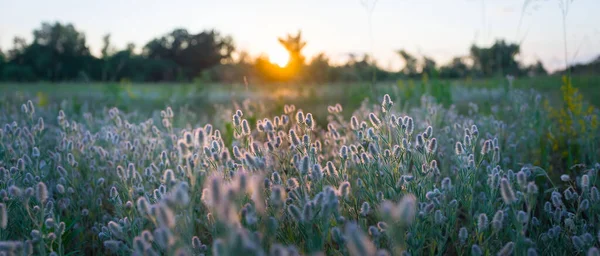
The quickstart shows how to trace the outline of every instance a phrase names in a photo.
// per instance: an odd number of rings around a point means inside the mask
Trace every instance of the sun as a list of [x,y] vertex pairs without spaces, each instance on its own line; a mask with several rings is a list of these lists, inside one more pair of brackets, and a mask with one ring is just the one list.
[[282,47],[275,47],[268,53],[268,57],[270,62],[277,65],[282,68],[286,66],[288,64],[289,60],[290,57],[288,52]]

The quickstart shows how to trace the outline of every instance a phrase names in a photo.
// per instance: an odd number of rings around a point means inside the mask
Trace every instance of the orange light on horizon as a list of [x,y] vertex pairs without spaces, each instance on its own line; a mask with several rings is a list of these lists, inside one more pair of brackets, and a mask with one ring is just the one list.
[[289,62],[290,57],[288,52],[282,47],[276,47],[272,49],[267,53],[269,61],[270,62],[282,68],[286,67]]

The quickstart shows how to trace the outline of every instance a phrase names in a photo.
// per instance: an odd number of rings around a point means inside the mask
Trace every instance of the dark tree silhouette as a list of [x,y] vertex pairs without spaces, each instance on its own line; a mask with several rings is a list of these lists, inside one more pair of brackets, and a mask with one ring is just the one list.
[[517,75],[521,72],[518,62],[514,59],[520,52],[520,46],[517,44],[507,43],[503,40],[498,40],[489,48],[480,47],[473,45],[470,50],[471,57],[474,63],[473,66],[476,71],[480,72],[482,76],[489,76],[500,75],[502,76],[510,74]]
[[402,50],[397,51],[397,52],[404,62],[405,66],[404,67],[401,71],[404,75],[411,77],[416,76],[417,74],[417,59],[407,52],[408,51]]

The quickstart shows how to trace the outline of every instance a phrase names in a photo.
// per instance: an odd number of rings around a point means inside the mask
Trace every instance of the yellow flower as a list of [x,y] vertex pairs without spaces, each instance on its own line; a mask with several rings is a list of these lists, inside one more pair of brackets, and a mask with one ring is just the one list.
[[43,92],[39,91],[38,90],[36,97],[37,95],[38,100],[38,104],[40,107],[44,107],[44,106],[48,105],[48,97]]

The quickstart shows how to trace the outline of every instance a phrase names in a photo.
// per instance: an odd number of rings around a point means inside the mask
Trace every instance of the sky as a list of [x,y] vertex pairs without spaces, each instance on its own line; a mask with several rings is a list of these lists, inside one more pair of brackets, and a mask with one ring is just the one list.
[[[525,0],[249,0],[104,0],[100,1],[84,0],[0,0],[0,49],[5,51],[11,48],[13,37],[19,36],[31,41],[33,30],[40,27],[41,22],[54,22],[73,23],[77,29],[84,32],[93,54],[99,54],[103,35],[110,33],[112,42],[121,49],[131,42],[140,47],[152,39],[178,28],[185,28],[194,33],[207,29],[216,29],[222,33],[232,36],[238,49],[247,51],[252,55],[277,52],[279,45],[276,38],[302,30],[303,36],[308,43],[303,53],[309,57],[324,51],[334,61],[344,61],[348,53],[373,54],[382,68],[398,71],[403,65],[395,50],[405,49],[419,56],[424,55],[432,57],[440,64],[448,62],[453,56],[468,55],[469,46],[474,43],[488,47],[497,37],[513,42],[521,42],[521,60],[528,64],[538,59],[551,71],[565,67],[565,57],[562,14],[558,2],[570,0],[533,0],[523,9]],[[570,63],[589,61],[600,54],[600,0],[574,0],[570,5],[566,20],[567,54]]]

